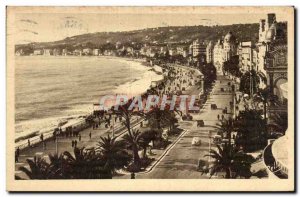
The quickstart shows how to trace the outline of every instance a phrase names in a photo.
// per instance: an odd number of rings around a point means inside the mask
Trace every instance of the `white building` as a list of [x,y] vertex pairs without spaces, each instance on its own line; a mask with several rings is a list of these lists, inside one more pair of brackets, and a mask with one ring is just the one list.
[[225,35],[223,44],[224,54],[224,61],[229,61],[232,56],[237,55],[237,48],[236,39],[234,35],[233,36],[232,32],[229,32]]
[[86,49],[83,49],[82,53],[85,55],[91,55],[93,51],[91,50],[93,49],[88,48],[84,48]]
[[218,72],[222,71],[222,69],[224,61],[224,59],[223,44],[222,40],[219,39],[215,45],[213,49],[213,63],[216,68]]
[[211,41],[210,41],[206,48],[206,62],[209,63],[213,63],[213,45]]
[[99,54],[100,50],[98,49],[93,49],[93,55],[95,56],[99,56]]
[[35,50],[34,50],[33,54],[36,55],[43,55],[43,50],[39,49]]
[[204,43],[205,42],[203,42],[198,39],[197,38],[194,42],[193,40],[192,47],[192,53],[193,57],[197,57],[198,55],[203,54],[205,55],[206,53],[206,47]]
[[239,45],[238,49],[239,61],[240,71],[244,73],[253,69],[255,69],[257,68],[253,65],[257,63],[253,61],[253,53],[255,49],[254,48],[254,44],[250,41],[246,42],[241,42]]

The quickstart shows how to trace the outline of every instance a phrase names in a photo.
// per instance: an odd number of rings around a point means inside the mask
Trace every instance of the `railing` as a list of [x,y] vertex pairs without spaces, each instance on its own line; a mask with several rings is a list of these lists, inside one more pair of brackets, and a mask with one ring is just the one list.
[[276,160],[273,155],[272,152],[272,144],[269,144],[264,150],[263,154],[263,158],[264,162],[267,167],[269,178],[274,178],[287,179],[288,177],[288,175],[284,172],[282,170],[277,164]]
[[[40,135],[39,136],[35,136],[31,138],[25,139],[15,143],[15,148],[17,148],[17,147],[21,150],[29,146],[28,139],[30,142],[30,146],[37,144],[41,142]],[[72,127],[74,131],[80,131],[88,127],[88,123],[87,124],[85,120],[80,121],[73,124],[69,126]],[[49,130],[44,132],[43,134],[43,138],[44,140],[51,139],[53,136],[54,129],[49,129]],[[66,131],[66,128],[63,128],[62,130],[63,132]]]

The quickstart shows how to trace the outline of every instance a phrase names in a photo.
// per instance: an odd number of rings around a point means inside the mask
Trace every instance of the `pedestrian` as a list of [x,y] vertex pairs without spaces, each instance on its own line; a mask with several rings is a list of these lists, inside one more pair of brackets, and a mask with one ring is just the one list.
[[74,142],[74,146],[76,149],[77,145],[77,140],[75,140]]
[[72,147],[74,147],[74,141],[72,139]]
[[89,136],[91,140],[91,135],[92,135],[90,131]]
[[43,134],[40,135],[40,140],[43,141],[44,137],[43,139]]
[[219,121],[219,119],[220,117],[218,113],[217,117]]
[[16,164],[19,160],[18,160],[20,152],[18,151],[20,151],[19,147],[18,147],[15,153],[15,160]]
[[19,158],[20,152],[20,148],[18,146],[16,152]]
[[131,174],[131,179],[135,179],[135,173],[133,171]]
[[16,153],[15,154],[15,163],[19,162],[18,161],[18,157]]
[[78,138],[79,136],[79,141],[81,141],[81,135],[79,133],[79,135]]
[[31,144],[30,143],[30,139],[28,139],[28,146],[29,148]]

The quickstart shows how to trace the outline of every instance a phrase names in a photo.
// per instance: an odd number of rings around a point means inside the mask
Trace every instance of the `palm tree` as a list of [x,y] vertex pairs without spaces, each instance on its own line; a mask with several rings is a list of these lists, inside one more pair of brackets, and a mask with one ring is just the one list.
[[162,127],[166,126],[170,128],[170,130],[174,128],[174,124],[178,121],[177,120],[175,116],[175,112],[179,114],[181,117],[182,113],[181,112],[174,109],[173,111],[169,110],[170,106],[168,105],[166,105],[165,109],[161,110],[159,106],[157,105],[156,104],[146,115],[146,119],[148,119],[151,127],[161,131]]
[[219,134],[223,137],[225,133],[226,137],[226,138],[230,139],[231,137],[231,133],[236,130],[235,129],[234,123],[232,119],[232,118],[227,119],[229,120],[225,119],[220,121],[221,122],[217,124],[218,128],[218,134]]
[[68,177],[74,179],[98,179],[111,178],[110,174],[109,169],[105,168],[105,164],[93,149],[89,150],[87,150],[84,148],[74,148],[74,157],[70,152],[66,151],[63,153],[65,162],[66,162],[66,167],[65,172]]
[[226,144],[222,147],[218,145],[217,146],[217,152],[216,150],[212,150],[211,149],[210,154],[204,156],[206,157],[210,157],[214,159],[212,166],[209,168],[210,172],[211,177],[212,176],[221,172],[225,172],[225,177],[226,179],[241,177],[250,178],[251,174],[250,167],[251,169],[251,163],[255,162],[253,157],[242,152],[237,150],[237,149],[232,146],[228,144]]
[[249,110],[241,111],[235,121],[235,125],[237,133],[237,135],[235,141],[236,144],[243,147],[245,151],[251,151],[259,149],[266,146],[266,122],[263,118],[262,116],[262,112],[254,109],[247,109]]
[[264,117],[265,121],[267,117],[267,107],[270,95],[270,91],[268,87],[267,87],[263,89],[258,89],[258,91],[254,98],[255,101],[257,102],[261,102],[263,103]]
[[156,130],[150,129],[148,130],[147,130],[140,134],[141,141],[140,139],[139,144],[139,146],[143,148],[144,152],[143,150],[143,158],[146,158],[147,156],[146,152],[150,142],[155,140],[156,138],[157,140],[158,135],[158,131]]
[[113,138],[109,136],[107,137],[101,137],[101,141],[99,142],[98,142],[96,150],[100,152],[101,159],[105,164],[106,169],[108,169],[111,174],[111,176],[118,170],[129,164],[130,158],[129,154],[125,151],[125,144],[121,141],[116,141],[116,137]]
[[247,72],[241,76],[240,88],[240,92],[241,91],[248,94],[252,97],[252,94],[257,92],[259,83],[260,83],[259,77],[256,71],[254,70],[252,70]]
[[287,113],[275,113],[277,114],[273,114],[272,119],[272,121],[273,123],[268,124],[268,126],[272,126],[276,128],[276,131],[282,133],[284,135],[288,127],[288,117]]
[[34,159],[33,160],[29,159],[26,160],[29,165],[29,168],[31,169],[27,169],[27,168],[23,166],[18,169],[23,172],[27,175],[29,179],[48,179],[49,177],[49,164],[43,159],[39,157],[34,157]]
[[140,158],[138,153],[139,149],[140,139],[141,141],[140,132],[137,130],[133,130],[130,136],[127,132],[127,134],[123,136],[123,140],[124,140],[128,147],[129,148],[131,148],[133,156],[133,161],[135,165],[135,166],[139,167],[140,165]]
[[55,179],[60,179],[67,178],[65,171],[64,173],[65,168],[64,155],[62,154],[58,155],[58,154],[51,155],[53,154],[50,154],[48,155],[50,162],[49,166],[50,170],[50,177],[48,178]]
[[132,110],[129,110],[129,106],[131,102],[127,102],[126,104],[121,105],[117,111],[113,108],[113,113],[114,113],[124,118],[123,124],[124,124],[127,129],[127,134],[123,137],[131,146],[133,152],[134,164],[135,162],[136,166],[139,166],[140,159],[138,153],[138,143],[136,143],[137,133],[139,132],[132,131],[132,127],[131,123],[132,117],[136,115],[139,116],[143,116],[145,115],[141,112],[136,112]]

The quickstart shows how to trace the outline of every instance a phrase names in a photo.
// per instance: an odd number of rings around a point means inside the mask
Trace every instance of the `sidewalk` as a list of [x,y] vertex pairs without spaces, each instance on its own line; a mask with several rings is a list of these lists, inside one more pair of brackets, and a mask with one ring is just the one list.
[[[100,141],[100,137],[105,136],[109,134],[112,135],[111,131],[103,126],[105,125],[103,123],[100,128],[96,129],[89,128],[85,129],[80,132],[81,138],[80,142],[78,137],[58,137],[57,148],[56,143],[53,139],[46,140],[46,148],[44,148],[43,143],[38,143],[33,146],[29,148],[26,148],[20,151],[19,161],[15,165],[16,175],[22,178],[26,178],[26,175],[22,172],[17,169],[22,166],[29,168],[28,163],[27,165],[26,159],[33,159],[35,155],[48,160],[48,154],[55,154],[57,149],[58,154],[63,153],[61,152],[67,151],[73,154],[72,140],[77,140],[77,147],[83,147],[87,148],[96,147],[98,142]],[[166,150],[153,150],[154,154],[154,159],[158,159],[164,152]],[[114,136],[122,137],[127,131],[125,127],[121,130]],[[135,129],[140,127],[140,121],[136,122],[138,123],[133,123],[133,128]],[[174,86],[169,83],[171,90],[174,90]],[[188,82],[189,79],[186,76],[185,78]],[[178,83],[178,80],[175,80],[174,83]],[[91,139],[89,135],[91,131]],[[191,88],[190,86],[186,88]],[[187,71],[182,71],[185,72]]]
[[[81,141],[79,141],[78,137],[59,137],[57,145],[58,153],[59,154],[65,151],[67,151],[73,154],[72,140],[77,140],[77,147],[83,147],[87,148],[96,147],[98,142],[100,141],[100,137],[109,135],[112,136],[112,132],[108,129],[104,127],[104,124],[101,124],[101,127],[97,129],[89,128],[85,129],[80,132],[81,137]],[[26,175],[22,172],[17,169],[22,166],[29,167],[25,159],[33,159],[35,155],[48,160],[48,154],[56,154],[56,144],[54,139],[47,141],[45,150],[43,146],[43,143],[39,143],[32,147],[21,150],[19,160],[15,165],[16,174],[22,178],[26,178]],[[115,137],[122,137],[126,132],[127,130],[124,126],[124,129],[121,129],[120,132],[115,133]],[[140,127],[140,121],[135,122],[133,128],[135,129]],[[91,138],[88,136],[91,131]]]

